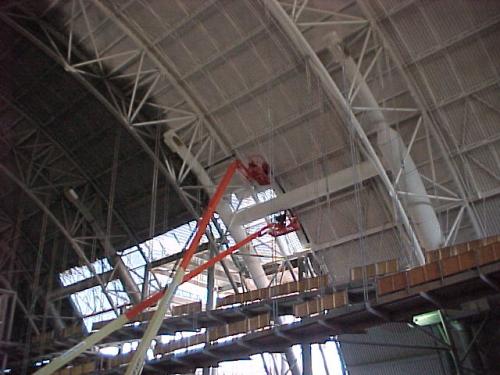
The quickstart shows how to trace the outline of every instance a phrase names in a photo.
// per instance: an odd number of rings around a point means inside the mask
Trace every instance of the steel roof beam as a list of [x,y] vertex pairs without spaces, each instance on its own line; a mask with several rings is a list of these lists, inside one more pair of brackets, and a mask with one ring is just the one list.
[[207,113],[201,102],[179,75],[174,66],[155,44],[146,38],[127,17],[111,4],[96,0],[95,5],[115,22],[144,52],[147,57],[154,63],[160,72],[171,82],[173,86],[201,121],[203,120],[211,137],[225,154],[229,156],[231,152],[228,142],[224,135],[218,132],[211,114]]
[[[193,217],[197,217],[199,213],[194,207],[187,194],[185,194],[170,171],[162,160],[158,157],[141,136],[139,131],[137,131],[114,105],[99,91],[95,88],[93,83],[87,79],[85,74],[75,69],[72,69],[69,63],[61,53],[45,43],[36,36],[29,30],[25,28],[7,15],[0,14],[0,18],[6,23],[40,49],[66,70],[104,106],[108,111],[127,131],[158,167],[159,171],[166,177],[166,179],[173,188],[188,211]],[[39,26],[45,29],[50,28],[50,32],[60,41],[64,39],[62,35],[49,27],[51,26],[44,24]],[[212,246],[216,246],[213,237],[208,230],[206,234]],[[79,58],[84,59],[77,51],[73,51]],[[100,277],[96,274],[95,279],[100,281]]]
[[[166,179],[173,188],[188,211],[193,217],[197,217],[199,213],[194,207],[192,203],[183,191],[162,160],[156,156],[154,152],[151,148],[145,141],[140,134],[127,120],[100,91],[98,91],[90,81],[81,73],[71,68],[65,58],[47,45],[31,32],[6,15],[0,13],[0,19],[26,38],[65,69],[85,88],[102,104],[117,121],[132,137],[158,167],[159,171],[164,175]],[[63,36],[53,29],[51,33],[56,34],[59,39],[63,39]],[[45,29],[50,26],[44,25]]]
[[145,37],[143,33],[139,30],[112,4],[100,0],[96,0],[95,5],[105,14],[109,17],[136,43],[138,47],[142,49],[148,57],[157,67],[162,74],[170,80],[177,91],[200,119],[203,119],[206,124],[210,134],[227,156],[231,153],[227,145],[229,144],[223,135],[218,132],[213,119],[210,115],[204,112],[203,106],[200,101],[188,86],[181,78],[173,65],[163,53],[149,40]]
[[[364,115],[367,122],[376,125],[378,147],[382,155],[385,164],[395,177],[394,183],[398,188],[408,192],[403,204],[412,220],[417,236],[424,247],[428,250],[440,247],[444,241],[440,223],[426,190],[424,183],[417,169],[410,152],[422,123],[422,117],[418,120],[408,146],[404,143],[398,130],[392,129],[388,124],[385,116],[366,81],[366,76],[369,71],[368,68],[364,74],[359,69],[364,58],[359,59],[357,65],[354,59],[344,52],[340,39],[335,32],[328,34],[327,44],[335,61],[339,61],[344,68],[344,75],[350,83],[349,99],[352,104],[357,94],[357,100],[360,105],[371,109]],[[367,32],[363,48],[364,52],[371,35],[371,31]],[[372,63],[377,60],[374,56]]]

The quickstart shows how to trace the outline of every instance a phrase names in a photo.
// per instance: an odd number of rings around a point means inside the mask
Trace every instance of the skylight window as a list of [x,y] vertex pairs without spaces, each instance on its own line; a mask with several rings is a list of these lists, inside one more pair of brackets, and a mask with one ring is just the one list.
[[[71,295],[71,301],[79,313],[83,318],[84,325],[89,332],[92,328],[92,324],[96,322],[112,319],[116,317],[114,310],[102,291],[101,286],[97,286]],[[119,280],[113,280],[108,283],[106,287],[109,296],[115,307],[118,307],[126,305],[130,303],[128,296]]]
[[[196,226],[196,221],[189,222],[135,246],[118,252],[140,290],[143,288],[146,260],[151,261],[158,260],[179,252],[185,248]],[[71,301],[81,317],[86,327],[90,332],[93,323],[115,318],[116,314],[102,290],[100,285],[71,295]],[[201,301],[206,304],[206,290],[202,286],[186,283],[177,288],[176,297],[189,301]],[[87,266],[78,266],[61,273],[59,277],[62,285],[67,286],[89,278],[94,275]],[[106,289],[115,307],[120,307],[131,303],[120,280],[116,279],[111,281],[106,285]],[[165,286],[170,280],[169,276],[150,273],[149,282],[150,292],[157,291]],[[92,263],[97,275],[113,270],[106,257]],[[206,278],[203,274],[197,277],[199,283],[206,283]],[[211,223],[211,230],[216,238],[220,237],[213,224]],[[203,236],[201,243],[208,242],[207,237]],[[225,231],[225,226],[220,222],[221,229]]]
[[[60,274],[60,279],[63,286],[67,286],[84,280],[93,276],[93,274],[90,269],[86,266],[81,266],[77,267],[74,267],[65,271]],[[111,270],[112,268],[107,259],[101,259],[91,263],[94,268],[96,273],[100,274]]]

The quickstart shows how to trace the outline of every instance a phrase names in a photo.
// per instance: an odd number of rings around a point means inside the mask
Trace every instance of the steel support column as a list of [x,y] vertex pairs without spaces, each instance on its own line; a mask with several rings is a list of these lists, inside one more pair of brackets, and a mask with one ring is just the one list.
[[[312,368],[312,350],[310,342],[306,342],[301,344],[302,370],[302,375],[313,375]],[[306,258],[298,259],[299,280],[302,280],[307,277],[306,268]]]
[[[207,295],[206,310],[209,311],[215,308],[214,288],[215,286],[215,266],[210,266],[207,271]],[[203,375],[210,375],[211,371],[211,367],[204,367],[202,371]],[[213,251],[210,251],[210,258],[212,258],[217,254]]]
[[311,344],[309,343],[304,343],[306,344],[301,344],[302,354],[302,375],[313,375],[312,364],[312,355]]

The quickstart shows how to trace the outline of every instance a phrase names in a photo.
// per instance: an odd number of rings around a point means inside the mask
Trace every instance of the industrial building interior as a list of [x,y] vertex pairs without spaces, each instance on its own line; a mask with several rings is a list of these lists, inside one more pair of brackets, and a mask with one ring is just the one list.
[[7,0],[0,2],[0,368],[2,374],[135,374],[272,375],[500,374],[500,0]]

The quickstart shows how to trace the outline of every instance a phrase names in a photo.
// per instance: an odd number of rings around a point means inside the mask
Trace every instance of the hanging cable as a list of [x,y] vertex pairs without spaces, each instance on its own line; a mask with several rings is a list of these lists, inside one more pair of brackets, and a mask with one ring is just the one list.
[[[361,197],[361,191],[362,185],[360,173],[357,167],[360,162],[360,149],[359,151],[356,137],[354,133],[354,128],[350,123],[348,127],[349,131],[349,144],[354,183],[353,186],[356,222],[359,235],[358,246],[362,267],[363,293],[364,301],[368,303],[368,282],[367,267],[368,261],[366,251],[366,245],[365,241],[366,237],[364,229],[364,218],[365,214],[362,206]],[[347,102],[349,102],[348,93],[349,83],[347,77],[345,65],[343,61],[341,68],[342,74],[342,92],[345,97]],[[354,114],[351,110],[348,121],[352,123]],[[352,79],[355,80],[356,76]]]

